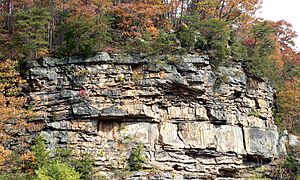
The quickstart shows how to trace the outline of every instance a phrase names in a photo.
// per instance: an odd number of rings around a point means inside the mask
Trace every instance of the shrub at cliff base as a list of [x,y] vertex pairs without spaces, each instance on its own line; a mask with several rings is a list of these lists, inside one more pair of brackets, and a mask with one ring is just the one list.
[[37,170],[35,171],[36,175],[36,179],[41,180],[78,180],[80,179],[80,175],[79,173],[75,171],[75,169],[71,167],[66,164],[59,161],[53,161],[47,164],[46,164]]

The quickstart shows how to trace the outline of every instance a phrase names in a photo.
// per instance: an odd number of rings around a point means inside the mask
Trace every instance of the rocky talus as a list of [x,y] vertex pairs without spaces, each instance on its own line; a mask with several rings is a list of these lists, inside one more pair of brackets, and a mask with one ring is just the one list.
[[[215,67],[211,64],[212,60],[203,55],[167,56],[151,57],[135,57],[127,55],[114,55],[103,52],[89,58],[73,57],[58,59],[48,57],[27,63],[27,79],[30,84],[29,94],[31,107],[39,113],[38,120],[45,122],[46,126],[40,133],[50,149],[68,146],[78,153],[87,152],[92,154],[95,158],[95,167],[100,175],[113,179],[210,179],[249,178],[252,174],[246,173],[246,169],[268,163],[279,155],[278,132],[273,120],[272,109],[274,105],[274,91],[264,80],[247,73],[239,61],[231,61],[226,65]],[[143,152],[147,159],[140,171],[128,171],[128,159],[134,148],[139,145],[143,147]]]

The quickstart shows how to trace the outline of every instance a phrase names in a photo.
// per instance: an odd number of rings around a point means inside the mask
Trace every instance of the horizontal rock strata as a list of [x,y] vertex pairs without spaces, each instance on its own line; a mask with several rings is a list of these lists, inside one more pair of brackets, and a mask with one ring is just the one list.
[[36,120],[44,121],[46,126],[41,133],[50,149],[69,146],[77,152],[89,152],[94,154],[96,160],[95,165],[100,175],[115,179],[119,179],[116,172],[125,169],[128,165],[127,160],[133,148],[142,143],[147,160],[143,170],[121,177],[129,179],[207,179],[244,177],[243,170],[256,165],[269,162],[278,156],[278,133],[273,121],[272,108],[274,104],[272,88],[263,80],[246,73],[241,63],[233,61],[225,66],[213,67],[208,57],[199,55],[173,56],[164,56],[148,58],[125,55],[110,55],[104,52],[90,58],[74,57],[60,59],[46,58],[27,63],[28,74],[27,78],[30,83],[29,94],[33,108],[40,113]]

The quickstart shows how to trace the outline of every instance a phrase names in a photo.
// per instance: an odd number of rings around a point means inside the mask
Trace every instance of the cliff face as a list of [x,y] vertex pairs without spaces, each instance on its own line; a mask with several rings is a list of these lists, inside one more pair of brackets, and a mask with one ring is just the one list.
[[29,94],[33,108],[40,113],[39,119],[45,121],[46,126],[41,133],[50,149],[68,146],[77,152],[90,152],[95,156],[97,168],[100,174],[117,179],[116,171],[120,172],[128,166],[128,159],[134,147],[141,143],[147,159],[143,170],[126,175],[130,179],[150,178],[155,179],[201,179],[221,177],[246,177],[244,169],[260,164],[269,162],[278,156],[278,133],[272,117],[273,97],[274,93],[271,87],[261,79],[252,77],[246,73],[239,62],[232,62],[213,71],[207,56],[192,55],[182,56],[164,56],[153,58],[141,58],[103,53],[99,54],[91,58],[80,58],[73,57],[61,59],[45,58],[38,61],[29,62],[27,66],[29,75],[27,77],[31,87]]

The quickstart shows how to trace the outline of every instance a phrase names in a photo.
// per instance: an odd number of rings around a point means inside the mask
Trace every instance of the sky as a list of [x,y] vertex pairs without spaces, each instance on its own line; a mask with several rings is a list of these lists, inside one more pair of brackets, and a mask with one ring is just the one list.
[[265,19],[276,21],[284,19],[285,20],[293,25],[293,29],[297,32],[298,36],[295,40],[296,45],[298,50],[300,50],[300,4],[300,0],[263,0],[262,10],[261,8],[259,11],[258,16],[262,17]]

